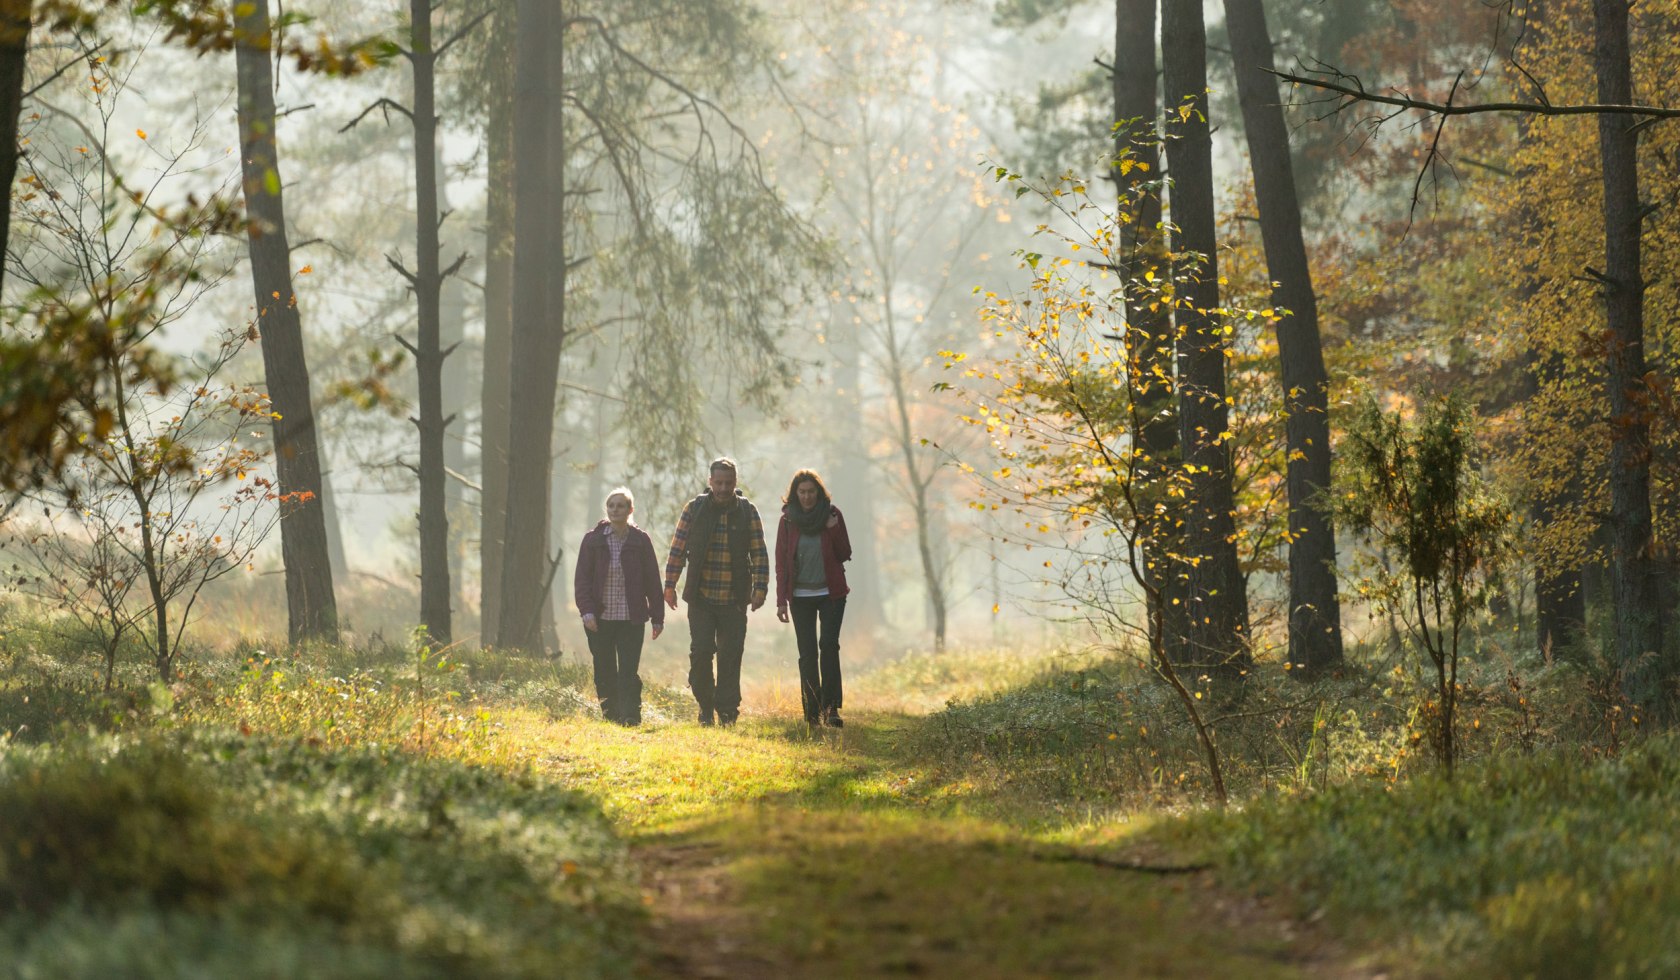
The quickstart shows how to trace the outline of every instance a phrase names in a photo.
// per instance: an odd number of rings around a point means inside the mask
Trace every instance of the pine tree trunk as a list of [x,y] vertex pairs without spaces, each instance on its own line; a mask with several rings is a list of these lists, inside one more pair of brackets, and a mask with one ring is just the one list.
[[18,125],[26,73],[33,0],[0,0],[0,125],[4,125],[6,131],[0,137],[0,191],[4,192],[5,207],[0,207],[0,281],[3,277],[9,241],[10,199],[19,159]]
[[[462,430],[467,416],[470,382],[470,364],[463,345],[465,341],[466,300],[460,276],[448,276],[440,285],[440,345],[443,351],[454,351],[453,360],[446,359],[442,379],[442,415],[456,420],[444,439],[443,458],[446,470],[445,509],[450,521],[448,546],[452,604],[468,601],[462,589],[468,559],[467,550],[471,537],[467,490],[461,479],[469,470]],[[458,240],[449,236],[442,239],[441,261],[452,264],[465,253]],[[452,209],[446,181],[440,177],[438,199],[440,217],[446,228]],[[441,151],[437,156],[439,174],[443,174]]]
[[[846,573],[851,590],[847,598],[846,619],[848,629],[871,635],[885,624],[877,561],[875,501],[870,479],[872,471],[865,441],[856,437],[856,432],[845,427],[831,427],[841,443],[832,447],[839,468],[828,481],[836,503],[845,514],[854,557]],[[863,418],[863,407],[860,396],[862,345],[857,326],[848,315],[835,317],[830,324],[831,349],[836,357],[835,394],[848,418]]]
[[508,441],[511,431],[511,340],[513,325],[515,179],[513,94],[517,9],[512,0],[502,0],[492,24],[490,56],[497,69],[497,86],[489,95],[485,295],[485,314],[480,407],[480,637],[482,645],[491,645],[498,638],[506,524],[507,483],[509,462]]
[[299,313],[293,288],[277,149],[273,75],[270,60],[272,41],[267,0],[236,5],[238,115],[243,183],[248,219],[248,239],[265,375],[272,409],[278,416],[272,430],[279,492],[288,496],[285,518],[280,521],[291,642],[336,638],[337,618],[325,529],[318,441]]
[[1184,510],[1186,559],[1180,567],[1189,584],[1189,663],[1233,679],[1243,676],[1250,659],[1245,588],[1235,544],[1234,501],[1226,401],[1225,344],[1217,314],[1219,295],[1210,126],[1207,118],[1206,37],[1200,0],[1164,0],[1162,43],[1167,114],[1171,118],[1188,106],[1183,118],[1169,127],[1167,150],[1172,186],[1170,199],[1178,295],[1177,310],[1179,432],[1185,462],[1191,469]]
[[1331,457],[1327,374],[1323,357],[1315,294],[1306,252],[1288,135],[1273,69],[1273,49],[1262,0],[1224,0],[1240,101],[1252,166],[1269,277],[1274,283],[1273,308],[1289,311],[1277,323],[1281,383],[1284,389],[1289,545],[1288,661],[1309,675],[1338,667],[1344,660],[1336,577],[1336,550],[1333,518],[1330,511]]
[[451,420],[443,416],[442,374],[446,355],[441,346],[441,288],[435,90],[435,54],[432,43],[431,0],[410,0],[412,47],[410,54],[414,85],[413,113],[417,243],[416,264],[412,282],[417,300],[417,338],[413,348],[418,382],[419,486],[420,588],[420,621],[434,644],[448,645],[452,638],[449,536],[444,455],[444,433]]
[[1128,284],[1126,337],[1128,394],[1140,420],[1138,436],[1148,458],[1136,474],[1143,511],[1137,531],[1142,551],[1152,646],[1151,654],[1181,660],[1187,648],[1189,628],[1186,582],[1171,571],[1168,555],[1180,550],[1175,521],[1155,518],[1154,505],[1165,500],[1165,479],[1180,463],[1178,423],[1169,379],[1173,376],[1173,335],[1170,311],[1141,282],[1148,271],[1163,280],[1171,273],[1163,234],[1160,190],[1147,186],[1160,180],[1160,138],[1155,26],[1159,0],[1115,0],[1116,51],[1112,83],[1119,152],[1127,152],[1137,165],[1116,177],[1121,226],[1120,277]]
[[[1611,583],[1615,616],[1615,654],[1624,672],[1624,689],[1631,699],[1666,716],[1673,698],[1673,676],[1663,660],[1663,629],[1656,564],[1652,556],[1653,530],[1650,496],[1649,425],[1640,393],[1646,372],[1643,327],[1645,285],[1641,267],[1642,216],[1638,193],[1637,120],[1624,115],[1601,114],[1598,118],[1606,244],[1603,292],[1606,300],[1609,351],[1607,380],[1613,431],[1610,456],[1611,526]],[[1594,0],[1595,44],[1594,62],[1600,104],[1632,103],[1628,0]]]
[[497,647],[538,650],[548,576],[549,503],[559,358],[563,342],[566,270],[564,223],[564,134],[562,129],[563,55],[559,13],[553,4],[537,0],[520,0],[514,113],[515,179],[515,239],[508,482],[504,531],[505,539]]

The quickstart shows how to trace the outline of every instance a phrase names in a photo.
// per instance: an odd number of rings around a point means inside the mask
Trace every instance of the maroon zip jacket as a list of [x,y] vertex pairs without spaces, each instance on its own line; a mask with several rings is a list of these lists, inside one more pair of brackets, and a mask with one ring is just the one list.
[[[843,564],[853,556],[843,516],[836,506],[831,511],[840,520],[833,526],[824,528],[820,534],[824,571],[830,596],[843,597],[849,592]],[[775,550],[775,570],[777,605],[779,610],[787,605],[792,592],[792,580],[795,562],[795,554],[800,532],[784,513],[779,521]]]
[[[662,586],[658,564],[652,542],[647,533],[638,527],[630,526],[620,553],[620,561],[625,580],[630,622],[641,624],[651,621],[656,625],[663,626],[664,610]],[[592,615],[599,619],[602,612],[602,597],[612,556],[604,534],[610,523],[604,520],[584,536],[579,548],[574,581],[574,600],[580,615]]]

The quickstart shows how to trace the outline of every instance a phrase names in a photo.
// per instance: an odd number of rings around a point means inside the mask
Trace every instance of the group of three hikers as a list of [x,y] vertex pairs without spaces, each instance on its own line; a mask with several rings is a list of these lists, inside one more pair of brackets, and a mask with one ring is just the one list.
[[[605,499],[606,518],[585,535],[578,551],[573,591],[592,655],[596,691],[604,718],[627,726],[640,724],[642,687],[638,672],[646,625],[651,621],[655,640],[662,634],[665,608],[677,609],[679,577],[688,569],[681,596],[689,608],[690,650],[689,685],[697,702],[700,725],[735,724],[741,704],[740,676],[749,610],[761,608],[769,593],[770,563],[758,510],[737,488],[737,464],[727,457],[711,461],[707,491],[685,504],[673,535],[661,579],[650,535],[630,522],[635,500],[629,488],[616,488]],[[838,639],[848,590],[843,563],[852,556],[844,519],[815,470],[802,469],[793,474],[783,505],[774,548],[777,619],[795,625],[804,719],[813,726],[841,727],[842,687]]]

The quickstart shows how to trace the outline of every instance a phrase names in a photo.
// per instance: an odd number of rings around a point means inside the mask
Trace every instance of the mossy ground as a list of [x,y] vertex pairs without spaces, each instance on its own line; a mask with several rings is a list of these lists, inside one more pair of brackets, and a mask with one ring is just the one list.
[[126,676],[108,693],[44,653],[12,651],[0,670],[0,817],[11,832],[0,841],[0,956],[16,976],[209,976],[239,967],[249,976],[1135,976],[1564,975],[1553,969],[1660,976],[1676,919],[1666,822],[1680,794],[1660,741],[1614,752],[1533,745],[1545,726],[1490,694],[1476,700],[1475,756],[1451,784],[1419,772],[1402,701],[1378,674],[1312,687],[1260,678],[1243,707],[1256,720],[1225,740],[1240,807],[1212,813],[1182,717],[1129,665],[1086,655],[913,657],[854,680],[844,730],[806,728],[784,683],[750,688],[743,723],[732,729],[699,727],[684,693],[652,684],[644,727],[621,729],[597,718],[583,665],[530,657],[320,649],[276,659],[254,650],[201,663],[170,688]]

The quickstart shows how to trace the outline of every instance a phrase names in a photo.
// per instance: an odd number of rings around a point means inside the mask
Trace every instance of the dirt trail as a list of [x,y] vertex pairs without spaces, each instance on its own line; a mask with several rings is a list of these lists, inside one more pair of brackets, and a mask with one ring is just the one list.
[[642,971],[648,976],[688,978],[739,978],[743,980],[769,980],[790,975],[786,968],[778,969],[751,940],[749,925],[728,871],[729,856],[716,843],[676,840],[662,840],[635,846],[632,852],[642,872],[644,902],[648,903],[650,950]]
[[[1220,886],[1213,872],[1160,875],[1078,861],[1045,860],[1066,845],[1049,845],[1025,832],[907,800],[841,802],[811,790],[726,809],[680,832],[648,834],[632,847],[650,916],[641,971],[645,977],[770,979],[810,976],[1060,977],[1245,977],[1377,978],[1386,972],[1359,960],[1315,926],[1294,921],[1271,905]],[[1104,853],[1106,858],[1172,865],[1164,854]],[[860,771],[892,763],[858,758]]]

